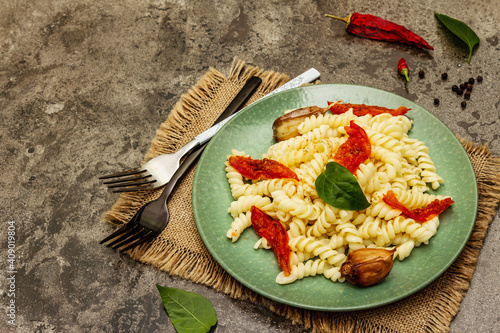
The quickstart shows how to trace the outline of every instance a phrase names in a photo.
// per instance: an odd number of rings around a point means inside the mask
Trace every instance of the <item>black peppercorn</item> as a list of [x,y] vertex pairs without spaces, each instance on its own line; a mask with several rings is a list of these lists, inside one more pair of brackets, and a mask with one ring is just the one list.
[[421,69],[418,73],[419,78],[424,78],[425,74],[426,73],[422,70]]
[[442,73],[441,76],[442,79],[445,80],[448,78],[448,74],[446,73]]
[[471,77],[470,79],[469,77],[468,83],[473,84],[474,84],[475,80],[475,79]]
[[469,91],[465,92],[464,97],[466,100],[469,100],[470,98],[471,93],[472,92]]
[[440,101],[438,98],[435,98],[434,101],[434,105],[439,105]]
[[472,84],[469,83],[466,88],[466,90],[470,92],[471,90],[472,92]]
[[455,92],[458,90],[458,86],[457,85],[453,85],[452,87],[452,91]]
[[479,82],[482,82],[483,80],[483,78],[480,74],[477,78],[478,83]]
[[467,105],[466,101],[462,101],[461,104],[462,108],[465,108]]
[[459,96],[463,95],[463,90],[462,89],[458,89],[457,92],[457,93]]
[[460,83],[460,89],[463,90],[466,88],[466,85],[462,83],[461,85]]

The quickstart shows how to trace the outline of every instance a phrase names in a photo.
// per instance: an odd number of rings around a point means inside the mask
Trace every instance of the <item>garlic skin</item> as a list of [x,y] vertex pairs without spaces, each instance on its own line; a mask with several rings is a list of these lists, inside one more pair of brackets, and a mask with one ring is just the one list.
[[325,114],[328,110],[328,108],[320,108],[316,106],[310,106],[297,109],[286,113],[275,120],[272,126],[273,132],[273,137],[276,142],[278,142],[289,139],[296,136],[300,135],[297,128],[300,123],[305,119],[313,115],[317,116]]
[[390,250],[375,248],[360,248],[349,253],[346,260],[342,265],[340,270],[341,276],[346,278],[353,285],[365,287],[371,286],[379,283],[388,275],[392,268],[393,264],[393,255],[397,248]]

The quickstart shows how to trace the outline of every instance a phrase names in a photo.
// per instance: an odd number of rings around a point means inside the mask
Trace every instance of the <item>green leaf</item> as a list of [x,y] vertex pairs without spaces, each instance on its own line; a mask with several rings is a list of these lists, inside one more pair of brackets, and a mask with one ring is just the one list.
[[202,296],[194,293],[175,288],[163,287],[157,284],[157,287],[168,315],[175,329],[178,333],[182,333],[186,332],[190,333],[207,332],[217,323],[217,318],[215,310],[209,300]]
[[326,203],[337,208],[347,210],[363,210],[370,206],[357,180],[349,170],[336,162],[330,162],[326,165],[326,169],[317,178],[315,184],[319,197]]
[[480,40],[476,33],[468,26],[463,22],[443,14],[435,13],[435,15],[445,26],[447,28],[454,34],[467,44],[469,50],[469,54],[468,63],[470,63],[472,53],[474,46],[478,44]]

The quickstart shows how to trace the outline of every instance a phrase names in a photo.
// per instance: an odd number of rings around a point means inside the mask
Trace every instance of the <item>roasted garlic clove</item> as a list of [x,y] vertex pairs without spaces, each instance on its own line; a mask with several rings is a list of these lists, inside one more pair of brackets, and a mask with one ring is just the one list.
[[342,264],[340,272],[342,276],[346,278],[353,285],[365,287],[374,285],[379,283],[388,275],[392,268],[393,264],[393,255],[397,248],[390,250],[374,248],[362,248],[353,251],[348,254],[346,261]]
[[324,115],[329,108],[322,108],[315,106],[311,106],[297,109],[289,112],[277,118],[274,122],[272,127],[273,131],[273,137],[276,142],[286,140],[299,135],[297,128],[300,123],[306,118],[315,115],[317,116],[321,114]]

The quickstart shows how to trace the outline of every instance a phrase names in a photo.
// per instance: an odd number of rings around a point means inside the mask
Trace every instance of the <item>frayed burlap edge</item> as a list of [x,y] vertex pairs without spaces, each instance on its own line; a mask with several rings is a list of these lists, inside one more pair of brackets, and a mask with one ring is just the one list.
[[500,201],[500,156],[491,155],[487,145],[476,145],[459,137],[460,141],[470,158],[476,174],[478,189],[478,208],[475,225],[466,246],[458,258],[444,274],[442,278],[442,289],[436,301],[433,316],[429,318],[425,331],[434,332],[448,332],[452,320],[460,310],[460,304],[469,288],[472,277],[475,271],[479,253],[483,245],[488,229],[496,214]]

